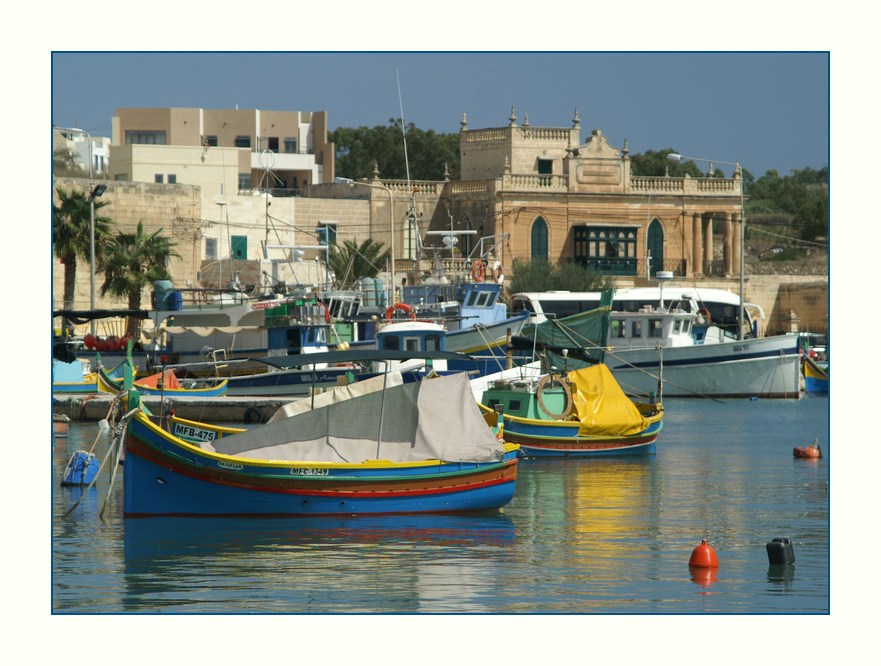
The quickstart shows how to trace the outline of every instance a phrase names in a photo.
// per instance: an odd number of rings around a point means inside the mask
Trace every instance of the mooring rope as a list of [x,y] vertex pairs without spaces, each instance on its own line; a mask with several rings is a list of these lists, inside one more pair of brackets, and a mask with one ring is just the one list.
[[99,518],[102,518],[113,488],[123,447],[122,442],[122,436],[127,428],[127,424],[131,417],[139,411],[139,408],[134,408],[128,412],[122,417],[114,430],[114,435],[110,449],[116,449],[116,454],[115,463],[112,469],[110,482],[106,496],[99,512]]

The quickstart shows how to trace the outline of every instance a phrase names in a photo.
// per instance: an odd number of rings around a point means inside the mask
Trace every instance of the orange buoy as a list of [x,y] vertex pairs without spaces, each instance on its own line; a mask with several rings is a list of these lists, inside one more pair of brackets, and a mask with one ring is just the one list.
[[812,445],[807,447],[794,447],[793,452],[794,457],[808,458],[812,458],[814,459],[822,457],[819,445],[817,443],[819,440],[815,439]]
[[707,544],[706,539],[703,539],[701,545],[694,548],[689,563],[689,567],[712,568],[718,568],[719,564],[714,549]]

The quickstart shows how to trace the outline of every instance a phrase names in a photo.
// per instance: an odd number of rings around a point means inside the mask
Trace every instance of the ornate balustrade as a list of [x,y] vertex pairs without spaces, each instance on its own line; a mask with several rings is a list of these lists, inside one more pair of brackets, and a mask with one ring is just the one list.
[[568,142],[571,135],[571,130],[567,128],[528,127],[520,127],[516,129],[520,137],[527,140],[552,141]]
[[651,177],[631,176],[631,191],[635,193],[644,194],[652,193],[669,194],[682,194],[684,191],[684,178],[656,177]]
[[636,194],[658,194],[699,196],[740,195],[740,179],[714,178],[687,178],[630,176],[630,192]]
[[444,186],[444,181],[412,181],[400,180],[381,180],[379,184],[390,189],[397,198],[401,195],[409,196],[413,188],[417,188],[417,193],[422,193],[430,195],[440,195]]
[[702,179],[695,179],[699,193],[723,194],[728,195],[740,194],[739,179],[707,178]]
[[557,191],[564,192],[568,190],[568,176],[564,175],[511,174],[505,174],[502,178],[502,189],[507,190],[532,191]]
[[504,140],[509,137],[509,128],[488,128],[490,129],[469,130],[469,131],[460,133],[460,142],[469,143],[476,143],[480,142]]

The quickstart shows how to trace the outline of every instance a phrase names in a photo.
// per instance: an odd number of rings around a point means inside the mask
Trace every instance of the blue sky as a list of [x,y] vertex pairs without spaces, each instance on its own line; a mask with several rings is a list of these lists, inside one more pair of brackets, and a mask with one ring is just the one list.
[[[57,52],[52,55],[52,123],[66,127],[79,126],[93,134],[110,136],[110,123],[116,107],[257,108],[267,110],[328,111],[329,127],[384,125],[399,114],[402,100],[405,122],[440,132],[458,132],[464,110],[470,129],[507,125],[512,105],[520,125],[526,113],[532,126],[570,127],[577,107],[584,141],[592,129],[599,129],[620,149],[626,137],[631,153],[672,148],[686,156],[726,162],[738,161],[758,178],[771,168],[783,175],[790,169],[826,167],[829,159],[829,55],[822,52],[519,53],[515,52],[299,53],[210,53],[158,52],[84,53]],[[720,166],[729,176],[732,168]]]

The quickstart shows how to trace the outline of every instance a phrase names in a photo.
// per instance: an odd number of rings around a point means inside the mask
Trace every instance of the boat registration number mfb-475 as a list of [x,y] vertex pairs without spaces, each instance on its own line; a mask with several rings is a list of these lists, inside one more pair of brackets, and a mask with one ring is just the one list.
[[187,441],[198,441],[207,442],[216,439],[217,433],[211,430],[197,428],[185,425],[176,422],[173,427],[173,435]]

